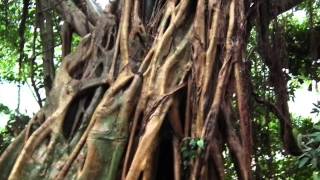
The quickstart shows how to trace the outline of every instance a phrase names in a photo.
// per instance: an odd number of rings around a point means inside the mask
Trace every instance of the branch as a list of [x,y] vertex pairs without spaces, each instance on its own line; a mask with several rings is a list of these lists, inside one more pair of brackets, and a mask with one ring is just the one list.
[[[40,29],[40,37],[42,46],[43,56],[43,65],[42,63],[43,69],[43,73],[44,77],[43,77],[46,96],[48,96],[51,89],[55,74],[54,61],[54,36],[53,27],[52,12],[50,11],[44,11],[41,13],[37,14],[39,27]],[[36,1],[37,11],[41,11],[46,8],[50,8],[50,4],[48,0],[38,0]]]
[[87,11],[86,13],[91,23],[96,24],[97,21],[99,16],[102,14],[103,10],[97,3],[91,0],[85,0],[86,4],[86,11]]
[[71,0],[63,1],[57,4],[55,0],[49,0],[52,5],[53,3],[53,5],[58,12],[63,18],[63,19],[71,25],[74,29],[76,33],[83,37],[84,36],[90,32],[93,28],[93,26],[91,22],[90,23],[88,18]]
[[28,16],[29,11],[30,0],[24,0],[23,3],[23,5],[21,19],[18,30],[19,38],[20,38],[19,45],[19,57],[18,61],[19,65],[19,78],[21,78],[20,75],[21,77],[22,62],[24,58],[24,52],[25,38],[25,34],[26,24]]
[[273,19],[284,12],[298,5],[304,1],[306,0],[284,0],[278,1],[280,0],[272,1],[271,3],[271,0],[268,1],[264,0],[256,0],[254,3],[248,10],[247,17],[248,15],[248,28],[251,29],[251,28],[254,24],[255,19],[261,15],[257,14],[259,11],[258,9],[262,7],[263,8],[267,11],[266,13],[268,20],[269,21]]
[[271,6],[271,12],[270,16],[272,20],[274,18],[276,17],[282,13],[294,7],[295,6],[296,6],[304,1],[305,0],[284,0],[280,1],[276,0],[277,1],[272,1]]
[[292,133],[292,127],[290,123],[290,118],[286,116],[282,113],[280,109],[271,103],[267,101],[260,98],[257,94],[253,93],[254,99],[255,97],[256,102],[265,106],[280,120],[281,131],[281,135],[283,140],[284,147],[286,151],[287,152],[292,155],[296,156],[301,155],[301,151],[299,147],[298,147],[295,139]]
[[279,109],[279,108],[275,106],[275,105],[270,102],[267,101],[260,98],[257,94],[253,93],[254,97],[257,103],[258,102],[260,104],[261,104],[267,107],[280,121],[286,121],[287,119]]
[[34,74],[34,70],[35,58],[31,58],[31,65],[30,63],[31,68],[30,73],[31,85],[33,88],[34,94],[35,92],[35,98],[40,108],[42,108],[42,100],[39,92],[39,88],[37,87],[36,82],[34,76],[35,76]]
[[42,107],[42,102],[41,97],[39,91],[39,89],[36,84],[35,77],[35,70],[34,68],[36,56],[36,42],[38,35],[37,31],[38,25],[38,15],[37,13],[35,17],[34,28],[33,34],[32,49],[32,55],[30,59],[30,75],[31,83],[34,93],[33,93],[38,104],[41,109]]

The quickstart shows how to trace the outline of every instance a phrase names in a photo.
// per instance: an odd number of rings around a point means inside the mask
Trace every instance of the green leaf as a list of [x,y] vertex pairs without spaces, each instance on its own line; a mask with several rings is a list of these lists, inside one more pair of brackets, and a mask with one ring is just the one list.
[[198,148],[203,149],[204,149],[205,144],[203,139],[199,139],[197,142],[197,144]]
[[310,136],[315,137],[320,137],[320,132],[315,132],[311,134],[310,135]]
[[189,144],[191,147],[195,147],[196,145],[196,140],[195,139],[191,139]]
[[320,136],[318,136],[314,138],[314,142],[319,143],[320,141]]
[[304,166],[309,162],[310,158],[305,156],[306,157],[304,157],[300,160],[299,161],[298,167],[300,168]]
[[320,126],[318,125],[314,125],[314,129],[319,130],[320,130]]
[[319,172],[313,172],[313,180],[320,180],[320,177]]

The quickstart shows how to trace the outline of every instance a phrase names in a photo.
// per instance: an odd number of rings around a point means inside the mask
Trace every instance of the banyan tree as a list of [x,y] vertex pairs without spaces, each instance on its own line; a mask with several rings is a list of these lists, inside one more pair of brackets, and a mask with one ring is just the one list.
[[[50,54],[45,53],[45,87],[48,93],[45,105],[36,114],[25,128],[0,157],[0,179],[18,180],[23,179],[124,179],[128,180],[179,179],[225,179],[225,164],[226,158],[231,159],[239,179],[252,179],[253,129],[252,122],[255,117],[254,110],[257,104],[265,107],[276,116],[281,127],[279,134],[286,153],[297,156],[301,153],[293,136],[288,104],[287,80],[283,70],[285,64],[281,54],[281,35],[273,35],[269,30],[270,22],[274,21],[278,15],[298,5],[303,0],[112,0],[104,7],[91,0],[37,0],[37,13],[41,15],[43,24],[39,24],[44,47],[48,46],[52,41],[50,28],[46,28],[52,15],[47,9],[53,9],[64,21],[61,30],[63,59],[56,73],[50,66]],[[268,74],[275,96],[273,101],[268,101],[259,96],[252,82],[251,69],[255,62],[246,56],[250,33],[254,29],[257,35],[258,51],[264,64],[269,68]],[[81,40],[78,46],[72,51],[72,40],[75,35],[79,35]],[[24,0],[25,12],[30,1]]]

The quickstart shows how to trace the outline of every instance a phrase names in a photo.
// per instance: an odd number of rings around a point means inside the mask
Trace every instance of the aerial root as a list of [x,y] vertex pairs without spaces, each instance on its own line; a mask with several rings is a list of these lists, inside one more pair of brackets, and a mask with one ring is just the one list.
[[18,157],[8,179],[13,180],[17,180],[21,178],[21,174],[22,170],[21,170],[24,166],[24,165],[27,161],[32,155],[36,147],[50,134],[51,130],[52,129],[48,127],[50,126],[41,126],[45,128],[41,128],[41,127],[34,132],[30,137],[26,143],[21,151],[21,152]]
[[[226,41],[226,50],[222,66],[219,73],[219,78],[216,89],[213,101],[208,114],[206,117],[205,123],[202,132],[201,138],[208,142],[212,139],[213,135],[216,130],[218,113],[219,113],[221,102],[224,100],[222,99],[225,94],[227,84],[230,76],[231,70],[233,63],[231,63],[232,55],[232,47],[233,49],[232,39],[234,31],[235,23],[235,0],[232,0],[230,5],[229,12],[229,21],[227,34]],[[206,161],[202,164],[202,159],[198,157],[195,161],[195,164],[192,171],[191,178],[193,179],[197,179],[199,175],[201,168]],[[206,148],[204,157],[208,157],[209,150]]]
[[[214,168],[216,169],[218,178],[219,179],[223,180],[224,178],[225,167],[224,166],[224,161],[222,151],[221,144],[218,144],[219,139],[215,139],[208,148],[210,149],[210,155],[213,161]],[[220,136],[221,138],[221,135]]]
[[172,140],[173,148],[173,155],[174,161],[173,159],[174,175],[174,179],[177,180],[181,180],[182,175],[181,177],[182,170],[181,165],[182,159],[180,149],[180,145],[179,138],[178,138],[175,136],[173,136],[173,142]]
[[[217,0],[217,6],[215,11],[212,16],[211,29],[209,33],[209,44],[207,49],[205,52],[201,52],[206,55],[199,55],[198,59],[199,63],[203,63],[204,67],[202,70],[200,79],[202,84],[201,89],[201,94],[199,100],[199,109],[197,113],[196,124],[196,130],[197,136],[200,136],[203,126],[205,118],[205,108],[207,105],[208,97],[208,93],[209,95],[211,90],[210,85],[212,80],[213,70],[215,67],[216,55],[218,40],[218,34],[220,33],[221,29],[220,21],[220,17],[223,12],[220,10],[220,6],[221,2]],[[196,30],[201,34],[204,30],[204,25],[201,24],[202,18],[200,11],[197,15],[195,24],[198,29]],[[204,40],[199,44],[205,44]],[[204,2],[198,1],[199,5]],[[199,50],[204,51],[203,48],[199,48]],[[204,38],[200,37],[199,41]]]
[[171,106],[172,100],[170,97],[169,99],[165,100],[157,106],[156,110],[151,114],[150,119],[146,127],[145,133],[144,134],[141,138],[140,142],[136,151],[126,178],[128,180],[136,180],[138,179],[141,172],[144,171],[145,167],[145,163],[141,163],[141,162],[145,162],[150,156],[155,147],[156,138],[158,134],[160,128],[166,114],[170,106]]
[[[85,131],[76,145],[65,164],[62,169],[56,177],[56,179],[63,179],[67,174],[69,169],[79,153],[84,145],[90,132],[94,125],[97,120],[101,118],[101,114],[109,114],[113,112],[119,105],[114,106],[113,100],[113,96],[117,94],[132,78],[132,76],[124,76],[124,77],[117,80],[108,90],[101,101],[98,106],[95,110],[93,115]],[[105,109],[107,108],[109,107],[108,111],[106,113]]]
[[120,28],[121,28],[120,35],[120,47],[121,57],[124,64],[124,65],[128,65],[130,60],[129,57],[128,43],[129,29],[130,16],[132,7],[131,8],[133,0],[125,0],[123,12],[121,17],[123,18],[121,22],[122,22]]

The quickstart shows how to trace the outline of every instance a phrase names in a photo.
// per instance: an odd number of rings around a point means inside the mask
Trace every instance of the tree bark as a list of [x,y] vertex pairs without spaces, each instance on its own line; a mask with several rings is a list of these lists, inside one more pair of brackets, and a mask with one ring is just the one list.
[[55,42],[53,28],[53,16],[50,4],[48,0],[36,0],[36,4],[38,11],[38,20],[40,31],[40,36],[42,45],[43,53],[43,66],[44,86],[46,94],[46,96],[49,96],[49,93],[51,89],[55,74],[54,59],[54,52]]
[[[110,3],[103,11],[96,11],[92,17],[91,1],[83,1],[81,5],[68,1],[51,1],[51,7],[55,7],[62,16],[71,31],[66,31],[64,40],[63,61],[56,75],[46,104],[31,121],[24,135],[25,142],[16,141],[18,148],[3,154],[0,159],[0,167],[9,162],[13,166],[4,170],[3,178],[12,180],[25,179],[154,179],[161,178],[160,172],[168,172],[167,179],[224,179],[224,163],[223,148],[226,144],[232,155],[239,179],[252,179],[251,159],[252,153],[252,110],[249,104],[251,97],[250,74],[245,57],[246,39],[251,20],[257,18],[257,7],[260,1],[239,0],[197,0],[146,0],[142,2],[137,0],[121,0]],[[267,2],[276,8],[265,19],[271,19],[300,1],[281,1],[282,6],[278,8],[278,2]],[[76,51],[70,54],[70,40],[73,31],[83,38]],[[286,123],[291,123],[286,111],[275,106],[275,112],[280,111],[279,116]],[[290,135],[292,125],[285,124],[284,129]],[[286,100],[279,96],[279,104],[286,106]],[[158,152],[168,152],[165,156]],[[241,125],[235,126],[238,119]],[[186,152],[192,156],[183,156]],[[50,39],[44,43],[52,43]],[[249,6],[252,1],[255,5]]]

